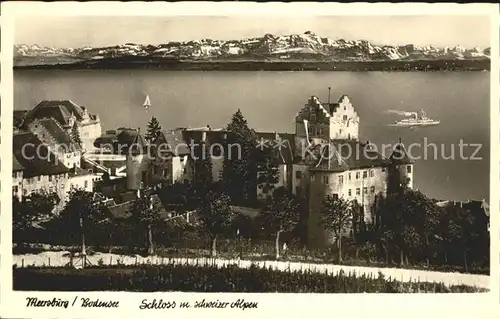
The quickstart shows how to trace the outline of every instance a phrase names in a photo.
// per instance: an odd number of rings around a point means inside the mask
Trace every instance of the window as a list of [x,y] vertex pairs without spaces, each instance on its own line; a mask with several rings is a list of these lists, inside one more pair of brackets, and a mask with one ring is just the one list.
[[408,165],[407,168],[407,173],[411,174],[410,173],[412,172],[412,168],[411,165]]
[[363,189],[363,193],[366,194],[367,194],[367,187],[364,187]]
[[385,172],[385,168],[382,168],[382,172]]
[[16,194],[18,193],[18,186],[13,186],[13,193]]
[[325,185],[329,184],[329,177],[327,176],[323,176],[323,184],[327,184]]
[[375,192],[375,187],[373,186],[370,187],[370,191],[373,195]]
[[348,189],[348,196],[352,196],[352,194],[351,189]]
[[41,181],[41,176],[38,176],[38,181]]
[[88,180],[84,181],[84,188],[86,189],[88,186],[88,181],[86,181]]
[[360,172],[356,172],[356,179],[359,179],[360,177]]
[[13,172],[12,174],[12,178],[16,178],[17,176],[17,172]]
[[53,193],[54,192],[54,188],[53,187],[49,187],[49,193]]
[[339,197],[337,193],[333,193],[335,194],[332,194],[333,199],[337,200]]
[[343,184],[343,175],[340,175],[339,178],[339,184]]
[[346,121],[347,121],[348,117],[347,119],[347,115],[343,115],[343,120]]
[[351,173],[348,173],[348,180],[351,180]]
[[356,195],[360,195],[360,188],[356,188]]
[[311,115],[311,121],[316,121],[316,115],[317,114],[313,113]]
[[363,171],[363,178],[367,178],[367,171]]
[[311,175],[311,181],[315,181],[315,175]]
[[323,131],[322,128],[319,128],[317,134],[318,135],[322,135],[323,132],[321,131]]
[[51,176],[50,174],[48,178],[49,180],[49,182],[51,182],[53,178],[52,174]]
[[302,177],[302,171],[296,171],[296,179],[301,179]]
[[370,170],[370,177],[374,177],[374,170],[372,170],[374,169]]

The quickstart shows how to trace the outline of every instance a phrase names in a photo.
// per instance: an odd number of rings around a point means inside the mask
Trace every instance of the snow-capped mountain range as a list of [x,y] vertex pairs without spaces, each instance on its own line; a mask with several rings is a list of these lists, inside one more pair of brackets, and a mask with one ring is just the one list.
[[89,47],[77,48],[64,48],[44,47],[37,45],[14,45],[14,58],[48,58],[44,61],[55,60],[69,61],[90,60],[131,56],[143,57],[172,58],[187,60],[210,59],[225,60],[239,59],[260,60],[282,60],[345,61],[383,61],[406,60],[482,60],[490,58],[490,48],[466,48],[459,46],[450,47],[418,46],[411,44],[397,46],[391,45],[376,45],[364,40],[349,41],[342,39],[333,39],[321,37],[310,31],[301,34],[281,35],[266,34],[260,37],[237,40],[219,40],[205,39],[182,42],[168,42],[158,45],[128,44],[96,48]]

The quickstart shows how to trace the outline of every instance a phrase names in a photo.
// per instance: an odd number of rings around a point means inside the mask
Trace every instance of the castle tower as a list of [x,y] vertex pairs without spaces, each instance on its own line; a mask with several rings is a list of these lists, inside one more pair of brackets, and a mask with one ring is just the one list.
[[407,183],[408,188],[413,188],[413,177],[414,173],[413,169],[414,163],[409,156],[405,147],[400,138],[397,144],[396,144],[390,157],[390,164],[388,178],[388,192],[393,191],[404,184]]
[[136,135],[126,154],[126,164],[127,184],[127,188],[131,190],[136,190],[144,188],[147,182],[147,177],[148,173],[149,165],[148,147],[146,142],[138,130]]
[[336,103],[322,103],[317,96],[311,96],[307,103],[296,116],[295,121],[295,142],[296,156],[300,156],[305,147],[310,144],[322,144],[330,140],[357,140],[359,137],[359,117],[347,96],[343,95]]

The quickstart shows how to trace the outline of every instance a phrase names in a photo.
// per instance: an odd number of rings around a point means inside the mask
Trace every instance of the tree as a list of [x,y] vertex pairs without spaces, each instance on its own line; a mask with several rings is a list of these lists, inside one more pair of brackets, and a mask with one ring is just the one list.
[[154,201],[152,196],[145,194],[141,194],[141,196],[134,201],[133,204],[131,214],[133,216],[131,220],[138,223],[141,226],[145,228],[147,237],[147,254],[151,255],[154,253],[153,226],[157,224],[161,221],[160,210],[160,203]]
[[41,192],[39,193],[32,193],[21,201],[17,196],[13,196],[12,209],[13,235],[14,241],[17,241],[32,229],[36,223],[46,221],[52,217],[54,208],[60,199],[56,193],[51,193]]
[[364,232],[364,214],[363,207],[356,201],[358,200],[353,200],[351,204],[352,214],[352,230],[353,240],[356,247],[356,258],[358,258],[359,254],[359,247],[361,243],[361,234],[363,230]]
[[192,159],[193,167],[193,183],[195,188],[206,187],[204,186],[209,185],[213,182],[212,167],[212,163],[210,151],[210,146],[208,142],[202,142],[199,146],[194,149],[194,156],[196,156]]
[[199,199],[198,216],[201,222],[202,229],[210,235],[212,247],[211,252],[212,257],[216,257],[217,253],[216,245],[218,236],[222,235],[230,231],[233,220],[235,215],[230,205],[230,197],[217,185],[213,183]]
[[81,244],[81,252],[84,257],[86,254],[86,235],[93,231],[101,223],[108,219],[100,202],[96,201],[92,192],[88,192],[82,189],[72,189],[69,193],[69,200],[60,214],[59,221],[67,233],[80,235]]
[[284,187],[280,187],[275,190],[272,197],[269,198],[267,204],[261,213],[260,218],[265,229],[275,234],[275,247],[276,259],[280,258],[279,250],[280,244],[279,245],[280,235],[284,232],[288,232],[293,230],[298,223],[300,218],[299,205],[298,201],[293,195],[288,193]]
[[78,128],[78,126],[77,122],[75,122],[71,129],[71,136],[78,150],[82,148],[82,142]]
[[227,138],[225,142],[224,162],[223,164],[222,179],[225,184],[225,188],[232,201],[241,204],[247,203],[255,199],[257,182],[257,167],[255,159],[256,135],[254,131],[250,129],[240,110],[238,110],[232,117],[231,121],[227,126]]
[[333,232],[333,233],[337,239],[338,249],[338,260],[340,264],[342,261],[342,238],[344,233],[348,231],[352,220],[352,203],[342,198],[328,195],[323,202],[323,210],[321,211],[320,224],[326,229]]
[[257,184],[262,186],[265,194],[268,194],[270,190],[273,190],[274,186],[279,180],[279,162],[280,156],[279,150],[275,149],[271,147],[264,147],[261,149],[255,148],[257,167]]
[[146,141],[150,143],[154,142],[161,132],[161,128],[160,124],[157,119],[153,116],[149,122],[147,128],[147,132],[145,136]]
[[452,243],[454,243],[457,249],[454,250],[462,252],[463,264],[466,273],[468,270],[468,254],[471,250],[473,243],[478,236],[478,234],[474,226],[474,216],[471,212],[460,205],[450,204],[447,208],[448,212],[451,216],[448,226],[448,232],[452,239]]

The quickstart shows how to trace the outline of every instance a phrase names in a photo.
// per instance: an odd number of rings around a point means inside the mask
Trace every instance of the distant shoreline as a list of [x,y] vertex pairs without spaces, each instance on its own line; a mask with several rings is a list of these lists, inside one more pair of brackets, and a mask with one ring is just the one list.
[[116,69],[155,69],[169,71],[349,71],[353,72],[378,71],[396,71],[403,72],[426,71],[490,71],[490,60],[436,60],[428,61],[424,60],[418,61],[334,61],[250,61],[188,61],[153,58],[113,58],[109,59],[80,61],[72,63],[54,64],[14,65],[14,70],[30,70],[39,69],[62,70],[72,70],[93,69],[97,70]]

